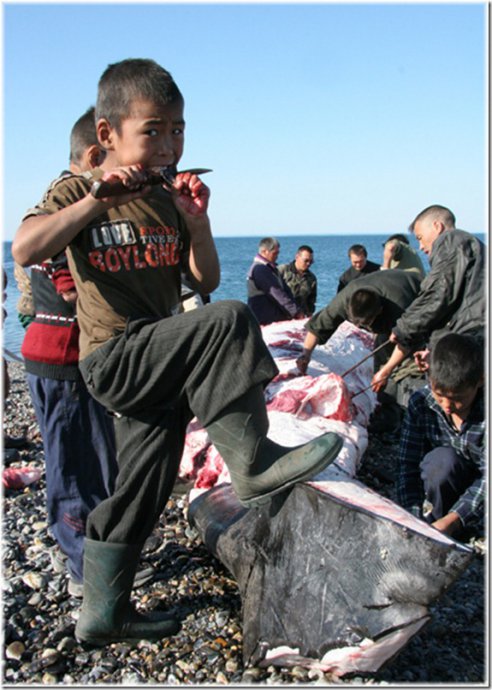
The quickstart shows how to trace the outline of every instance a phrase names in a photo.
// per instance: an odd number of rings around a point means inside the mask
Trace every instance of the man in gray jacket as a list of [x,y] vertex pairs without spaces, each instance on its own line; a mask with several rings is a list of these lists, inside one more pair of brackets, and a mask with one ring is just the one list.
[[411,353],[415,353],[416,359],[422,363],[422,369],[426,368],[425,360],[432,345],[440,336],[447,332],[467,334],[480,338],[484,337],[486,305],[485,290],[485,246],[474,235],[455,228],[455,215],[444,206],[433,205],[419,213],[409,228],[414,232],[422,251],[429,256],[430,272],[422,282],[419,294],[402,316],[398,319],[390,337],[395,346],[392,355],[373,377],[373,388],[376,392],[382,389],[395,368]]

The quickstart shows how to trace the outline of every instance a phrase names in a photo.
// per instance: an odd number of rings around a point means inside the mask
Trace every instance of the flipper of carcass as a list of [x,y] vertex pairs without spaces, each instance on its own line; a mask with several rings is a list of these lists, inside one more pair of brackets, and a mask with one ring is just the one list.
[[386,661],[395,656],[429,619],[427,606],[444,592],[466,567],[473,554],[471,550],[450,539],[354,480],[331,480],[297,485],[290,491],[275,498],[265,507],[249,510],[240,506],[230,485],[223,484],[201,494],[191,502],[189,516],[207,546],[237,579],[243,605],[243,656],[246,664],[314,667],[337,676],[355,672],[376,672]]

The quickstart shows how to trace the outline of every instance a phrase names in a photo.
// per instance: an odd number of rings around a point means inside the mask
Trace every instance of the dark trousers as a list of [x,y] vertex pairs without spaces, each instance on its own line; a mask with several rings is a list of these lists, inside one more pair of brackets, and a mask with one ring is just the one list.
[[27,373],[27,381],[43,441],[45,460],[46,487],[48,522],[52,533],[62,550],[68,557],[68,569],[76,581],[82,581],[83,549],[87,517],[99,502],[105,499],[113,492],[117,473],[116,454],[113,421],[106,411],[88,392],[84,382],[62,381],[40,377]]
[[279,372],[261,336],[259,325],[247,306],[239,301],[224,301],[161,320],[141,319],[130,321],[125,332],[105,343],[80,363],[80,368],[91,393],[106,407],[122,415],[115,423],[119,472],[114,494],[92,511],[87,523],[87,537],[96,540],[130,544],[143,543],[154,527],[171,493],[176,477],[183,449],[187,424],[195,415],[204,426],[216,419],[224,408],[256,385],[265,385]]
[[468,462],[451,447],[438,447],[425,455],[420,465],[421,471],[421,477],[424,484],[425,495],[433,507],[430,520],[435,521],[447,514],[457,500],[465,491],[480,475],[477,469]]

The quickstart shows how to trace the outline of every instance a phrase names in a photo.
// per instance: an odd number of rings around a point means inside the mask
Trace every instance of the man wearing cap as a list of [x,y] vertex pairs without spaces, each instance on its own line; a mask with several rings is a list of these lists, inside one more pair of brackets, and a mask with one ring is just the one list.
[[408,239],[405,235],[397,233],[389,237],[383,244],[384,251],[383,254],[383,262],[381,266],[381,270],[398,268],[404,270],[418,273],[422,280],[425,276],[425,270],[422,261],[413,247],[411,247]]

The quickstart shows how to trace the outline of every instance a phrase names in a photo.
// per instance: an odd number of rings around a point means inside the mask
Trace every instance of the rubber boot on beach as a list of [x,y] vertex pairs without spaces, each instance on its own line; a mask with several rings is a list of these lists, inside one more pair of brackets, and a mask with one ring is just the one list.
[[86,538],[84,557],[84,587],[82,608],[75,629],[76,639],[96,646],[100,646],[114,642],[146,639],[157,640],[177,633],[180,628],[180,623],[168,614],[160,612],[139,613],[133,609],[129,599],[142,546],[121,544],[91,540]]
[[209,437],[221,455],[230,472],[232,485],[240,502],[247,507],[254,507],[266,503],[270,498],[297,483],[308,479],[319,473],[335,460],[343,444],[342,438],[337,433],[329,432],[301,446],[290,448],[282,446],[267,438],[269,425],[262,386],[256,386],[229,405],[221,412],[220,416],[206,427]]

